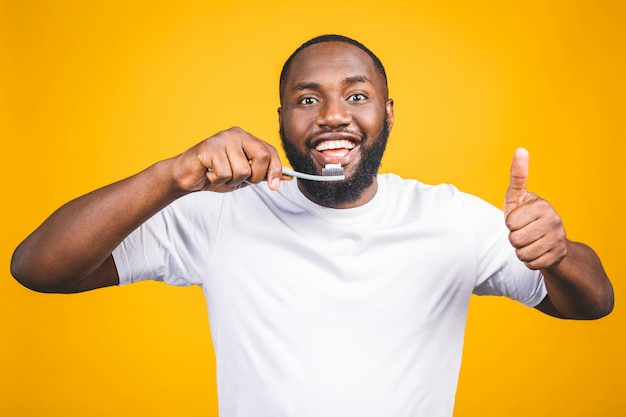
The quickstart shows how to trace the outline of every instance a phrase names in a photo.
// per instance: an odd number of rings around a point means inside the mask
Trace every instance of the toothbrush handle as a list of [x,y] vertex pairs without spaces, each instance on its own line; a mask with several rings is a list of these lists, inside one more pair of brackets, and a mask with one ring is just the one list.
[[[299,172],[283,167],[282,172],[285,175],[308,180],[317,181],[337,181],[344,180],[346,176],[342,175],[325,176],[313,175]],[[213,168],[208,168],[207,171],[211,172]]]
[[283,167],[282,173],[286,175],[292,176],[298,178],[315,181],[335,181],[344,180],[346,176],[342,175],[328,176],[313,175],[299,172]]

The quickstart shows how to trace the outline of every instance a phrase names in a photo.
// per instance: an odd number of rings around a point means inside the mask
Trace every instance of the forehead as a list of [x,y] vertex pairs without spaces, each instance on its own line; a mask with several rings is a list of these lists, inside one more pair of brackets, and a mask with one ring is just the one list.
[[383,83],[376,70],[372,59],[367,53],[356,46],[345,42],[330,41],[312,45],[299,52],[294,58],[285,82],[287,92],[296,85],[303,82],[324,82],[341,81],[348,77],[359,76],[364,76],[378,87]]

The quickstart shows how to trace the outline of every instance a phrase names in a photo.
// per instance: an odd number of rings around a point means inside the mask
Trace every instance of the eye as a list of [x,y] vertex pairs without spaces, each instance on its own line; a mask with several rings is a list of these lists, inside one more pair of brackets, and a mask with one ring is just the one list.
[[298,101],[298,104],[307,105],[311,105],[315,103],[316,101],[317,100],[313,97],[304,97]]
[[368,97],[361,93],[357,93],[353,94],[348,97],[348,101],[359,102],[359,101],[363,101],[367,99],[367,98]]

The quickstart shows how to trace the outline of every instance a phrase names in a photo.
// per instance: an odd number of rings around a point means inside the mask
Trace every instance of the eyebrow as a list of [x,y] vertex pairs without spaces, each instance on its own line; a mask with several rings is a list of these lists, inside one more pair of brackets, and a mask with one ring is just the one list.
[[317,90],[315,89],[320,89],[321,85],[319,83],[313,82],[301,82],[303,83],[299,83],[294,87],[293,91],[300,91],[310,89]]
[[[360,75],[351,76],[344,79],[342,83],[345,85],[349,85],[357,83],[368,83],[373,84],[367,77]],[[298,84],[294,87],[293,91],[301,91],[309,89],[316,90],[321,89],[321,84],[316,82],[303,82]]]
[[344,85],[348,85],[356,83],[368,83],[372,84],[372,82],[366,77],[361,75],[357,75],[355,76],[347,77],[343,82]]

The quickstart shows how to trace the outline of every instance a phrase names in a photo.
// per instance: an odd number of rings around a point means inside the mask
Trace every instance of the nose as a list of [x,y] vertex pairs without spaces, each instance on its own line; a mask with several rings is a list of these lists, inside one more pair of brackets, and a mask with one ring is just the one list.
[[326,126],[334,128],[348,125],[351,123],[352,119],[351,115],[347,107],[347,104],[340,100],[329,99],[324,101],[320,107],[320,111],[316,119],[316,124],[319,126]]

